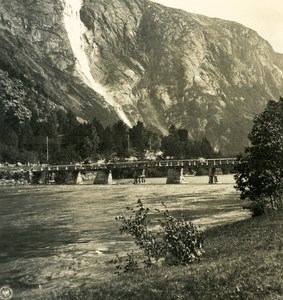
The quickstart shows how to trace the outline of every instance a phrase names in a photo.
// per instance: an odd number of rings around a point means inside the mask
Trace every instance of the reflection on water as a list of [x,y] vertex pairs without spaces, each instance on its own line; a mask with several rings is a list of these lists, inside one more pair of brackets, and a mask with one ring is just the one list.
[[136,203],[137,199],[141,198],[144,203],[156,207],[161,207],[161,201],[165,202],[171,211],[184,213],[192,220],[205,227],[233,221],[247,216],[241,209],[241,205],[238,194],[233,189],[233,176],[221,176],[222,183],[215,185],[207,185],[207,177],[186,177],[183,185],[165,185],[165,179],[149,179],[145,185],[133,185],[129,180],[117,182],[117,184],[105,186],[92,185],[70,186],[29,186],[1,187],[0,202],[0,286],[9,285],[14,291],[14,299],[44,299],[44,295],[61,289],[98,281],[111,280],[115,267],[108,262],[114,258],[115,253],[124,253],[134,246],[133,241],[119,234],[119,224],[115,217],[124,213],[125,207]]

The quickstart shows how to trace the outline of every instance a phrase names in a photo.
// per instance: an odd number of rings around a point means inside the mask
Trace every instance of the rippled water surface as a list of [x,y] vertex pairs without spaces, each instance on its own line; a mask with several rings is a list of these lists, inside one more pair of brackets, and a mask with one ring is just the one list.
[[184,212],[190,219],[203,228],[235,221],[248,216],[241,208],[242,204],[239,199],[239,195],[233,188],[234,183],[232,175],[220,176],[221,183],[212,185],[207,184],[207,177],[185,177],[185,182],[180,185],[165,185],[165,178],[149,179],[145,185],[133,185],[130,180],[117,181],[114,185],[85,185],[69,186],[65,185],[0,187],[0,286],[9,285],[14,291],[14,299],[43,299],[45,295],[64,289],[97,281],[111,280],[116,267],[108,262],[115,257],[115,253],[126,253],[134,245],[131,239],[120,235],[119,230],[120,223],[114,218],[124,213],[126,206],[134,205],[139,198],[147,205],[154,208],[161,208],[161,201],[165,202],[170,211],[177,213]]

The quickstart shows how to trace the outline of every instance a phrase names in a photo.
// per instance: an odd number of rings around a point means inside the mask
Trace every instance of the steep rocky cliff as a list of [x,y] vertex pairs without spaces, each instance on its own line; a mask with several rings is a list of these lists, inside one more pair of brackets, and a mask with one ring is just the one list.
[[139,119],[152,129],[165,133],[171,124],[189,129],[191,137],[198,139],[205,135],[215,147],[227,153],[234,153],[241,150],[247,143],[247,134],[250,129],[252,115],[262,110],[269,99],[278,99],[283,93],[283,56],[274,52],[271,46],[254,31],[234,22],[210,18],[164,7],[146,0],[48,0],[44,1],[34,0],[1,0],[0,27],[0,62],[2,69],[8,72],[10,77],[20,79],[31,86],[37,93],[43,94],[48,101],[72,109],[80,118],[89,119],[95,116],[106,124],[121,119],[130,126]]
[[[115,109],[110,107],[105,102],[102,96],[83,84],[76,71],[76,58],[73,53],[65,27],[64,20],[64,14],[65,2],[56,0],[48,0],[44,2],[36,0],[14,0],[10,1],[0,0],[1,11],[0,14],[0,63],[1,69],[8,72],[12,80],[20,79],[26,87],[33,89],[35,98],[38,98],[38,94],[42,96],[45,101],[71,109],[80,117],[86,119],[90,119],[96,114],[100,116],[102,120],[110,123],[119,119],[115,114]],[[3,101],[10,101],[2,92],[1,97]],[[49,113],[46,109],[42,114]],[[30,105],[30,111],[34,107]],[[7,94],[9,94],[10,85]]]

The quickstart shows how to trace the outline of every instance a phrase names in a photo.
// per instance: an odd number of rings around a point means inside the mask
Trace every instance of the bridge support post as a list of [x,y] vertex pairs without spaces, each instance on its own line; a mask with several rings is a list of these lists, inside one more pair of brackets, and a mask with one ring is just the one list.
[[94,179],[93,184],[112,184],[112,174],[111,170],[99,170],[96,175]]
[[[219,168],[217,168],[214,166],[212,167],[210,167],[209,170],[209,184],[216,183],[218,182],[218,178],[217,175],[219,171]],[[221,174],[222,172],[220,168]]]
[[49,173],[48,175],[48,170],[43,170],[41,173],[40,179],[39,180],[39,184],[46,184],[48,183],[48,179]]
[[82,184],[83,180],[81,172],[78,172],[76,179],[76,184]]
[[29,183],[32,184],[33,182],[33,172],[32,171],[28,171],[26,176]]
[[183,168],[170,168],[169,170],[168,168],[168,173],[167,177],[166,184],[178,184],[182,183],[184,179],[183,172]]

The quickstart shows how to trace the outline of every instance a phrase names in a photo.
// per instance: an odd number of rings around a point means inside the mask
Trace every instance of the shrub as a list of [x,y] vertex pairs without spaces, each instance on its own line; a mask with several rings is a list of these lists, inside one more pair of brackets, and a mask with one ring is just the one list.
[[[162,203],[165,209],[162,211],[158,209],[155,209],[155,216],[157,214],[162,217],[157,219],[153,219],[154,214],[150,214],[150,208],[145,208],[141,200],[138,200],[137,205],[133,208],[127,206],[127,210],[131,213],[128,217],[122,216],[115,218],[123,221],[119,231],[123,234],[131,235],[134,239],[137,246],[142,250],[145,257],[144,263],[146,267],[150,267],[162,259],[165,265],[187,265],[196,260],[199,260],[202,254],[203,236],[202,234],[193,223],[188,221],[185,216],[181,215],[179,219],[171,215],[167,207]],[[124,270],[130,272],[139,268],[133,258],[133,256],[128,254],[127,261]],[[119,266],[122,266],[122,261],[119,257]]]
[[164,244],[166,256],[166,261],[170,264],[178,265],[183,264],[187,264],[192,262],[196,259],[200,258],[202,251],[202,246],[203,242],[202,233],[198,231],[197,227],[193,223],[188,221],[185,216],[181,214],[180,219],[171,216],[166,206],[166,210],[162,213],[164,220],[160,222],[161,225],[164,230]]

